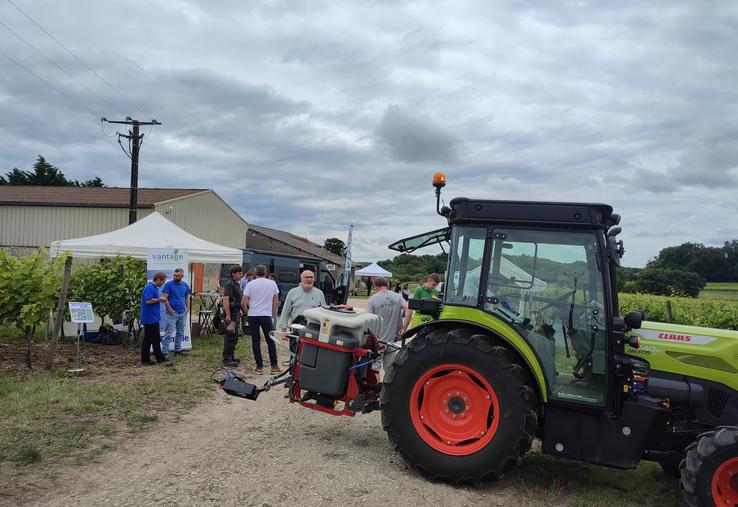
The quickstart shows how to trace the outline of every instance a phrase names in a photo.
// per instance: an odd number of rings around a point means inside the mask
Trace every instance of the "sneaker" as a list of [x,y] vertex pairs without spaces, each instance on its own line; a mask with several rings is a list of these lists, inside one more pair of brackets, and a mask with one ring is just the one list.
[[239,363],[231,359],[227,360],[224,360],[222,363],[223,366],[230,367],[236,367],[240,364]]
[[151,366],[155,364],[155,363],[149,360],[150,361],[142,361],[139,366],[142,367]]
[[174,367],[174,363],[172,361],[167,359],[168,360],[158,362],[157,364],[160,366],[169,367]]
[[272,365],[270,371],[272,373],[281,373],[282,371],[278,365]]
[[242,363],[240,358],[234,358],[236,357],[232,358],[232,360],[238,364]]
[[174,351],[174,355],[181,356],[187,355],[188,353],[187,351],[181,350],[179,351]]
[[254,368],[254,373],[259,374],[263,374],[264,372],[264,371],[263,367],[256,366],[258,367]]

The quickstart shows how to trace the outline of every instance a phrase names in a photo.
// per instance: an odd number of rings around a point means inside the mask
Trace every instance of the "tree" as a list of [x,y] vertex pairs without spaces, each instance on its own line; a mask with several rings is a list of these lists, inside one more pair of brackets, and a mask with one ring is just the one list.
[[346,245],[342,240],[338,238],[333,237],[331,238],[327,238],[322,248],[339,256],[345,256]]
[[74,186],[86,188],[92,187],[96,187],[100,188],[106,186],[102,181],[100,177],[95,177],[95,178],[87,180],[81,182],[76,180],[74,182]]
[[41,186],[66,186],[89,187],[103,187],[105,186],[100,177],[96,177],[89,180],[80,181],[67,179],[61,170],[46,161],[44,157],[39,155],[37,160],[33,167],[33,172],[20,170],[15,168],[9,172],[4,176],[0,176],[0,185],[18,185]]
[[37,252],[18,258],[0,251],[0,323],[14,326],[26,335],[27,345],[26,365],[32,368],[31,359],[32,341],[35,328],[48,320],[50,311],[55,307],[61,281],[61,273],[65,258],[61,257],[49,262],[44,252]]
[[647,267],[680,270],[696,273],[711,282],[727,281],[732,279],[735,266],[728,261],[728,255],[731,249],[731,244],[726,242],[723,247],[711,247],[696,243],[687,243],[662,249],[656,257],[648,263]]
[[637,275],[641,270],[637,268],[632,268],[620,266],[616,268],[616,278],[618,290],[620,292],[635,292],[635,282]]
[[425,281],[430,273],[438,273],[442,278],[446,270],[447,260],[447,255],[443,253],[435,255],[422,255],[402,254],[398,255],[392,259],[383,260],[378,262],[379,265],[393,274],[393,280],[399,281],[400,283]]
[[146,283],[146,270],[143,262],[129,257],[118,258],[112,259],[102,259],[100,263],[81,269],[74,274],[70,283],[70,301],[84,301],[92,303],[95,313],[102,319],[109,317],[116,321],[121,318],[124,311],[128,311],[137,317],[139,310],[141,293]]
[[676,269],[672,269],[652,267],[648,267],[639,272],[635,280],[635,288],[637,292],[641,292],[659,295],[667,295],[697,297],[705,285],[705,280],[698,274]]

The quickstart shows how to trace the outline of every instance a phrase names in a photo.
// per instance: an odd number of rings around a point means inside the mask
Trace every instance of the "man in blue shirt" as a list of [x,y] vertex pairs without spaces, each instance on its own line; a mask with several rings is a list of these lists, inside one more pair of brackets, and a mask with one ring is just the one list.
[[168,296],[163,302],[166,308],[167,313],[164,317],[164,335],[162,339],[161,346],[162,354],[167,355],[169,351],[169,344],[174,338],[174,354],[177,355],[183,354],[181,344],[184,337],[185,326],[188,325],[187,318],[189,314],[189,310],[191,290],[187,283],[183,281],[184,272],[182,268],[176,268],[173,274],[173,280],[165,283],[162,290],[162,294]]
[[160,328],[159,324],[161,319],[160,307],[160,303],[168,298],[166,295],[159,296],[159,288],[166,282],[166,273],[158,272],[154,274],[151,282],[147,283],[143,291],[141,299],[140,322],[144,327],[144,337],[141,347],[141,366],[148,366],[154,364],[150,359],[150,349],[153,348],[157,363],[167,366],[174,366],[162,352],[160,346]]

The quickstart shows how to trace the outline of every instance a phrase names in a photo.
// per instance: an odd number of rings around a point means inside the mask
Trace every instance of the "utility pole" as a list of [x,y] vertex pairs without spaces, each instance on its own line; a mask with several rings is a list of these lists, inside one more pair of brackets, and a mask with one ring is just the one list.
[[[137,222],[137,201],[138,179],[139,154],[141,145],[144,135],[139,133],[140,125],[161,125],[161,123],[154,119],[149,122],[142,122],[128,117],[123,121],[110,121],[103,117],[101,121],[113,124],[131,125],[133,129],[128,131],[128,135],[118,133],[118,141],[122,149],[131,160],[131,177],[129,207],[129,225]],[[130,155],[124,148],[119,138],[125,138],[129,140],[130,150]]]

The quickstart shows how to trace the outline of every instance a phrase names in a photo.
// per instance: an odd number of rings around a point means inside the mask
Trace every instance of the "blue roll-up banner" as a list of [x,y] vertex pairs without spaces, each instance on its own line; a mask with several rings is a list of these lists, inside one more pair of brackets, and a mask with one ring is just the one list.
[[[189,256],[187,251],[183,249],[161,248],[149,250],[147,258],[147,278],[150,282],[156,272],[164,272],[167,276],[167,281],[171,281],[175,269],[180,268],[184,270],[183,282],[189,283],[190,278],[189,267]],[[182,340],[182,350],[192,350],[191,331],[191,317],[189,312],[186,319],[187,324],[184,330],[184,336]],[[168,315],[165,304],[161,304],[161,317],[160,330],[163,338],[166,328],[166,318]],[[170,344],[170,349],[173,350],[173,340]]]

